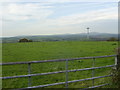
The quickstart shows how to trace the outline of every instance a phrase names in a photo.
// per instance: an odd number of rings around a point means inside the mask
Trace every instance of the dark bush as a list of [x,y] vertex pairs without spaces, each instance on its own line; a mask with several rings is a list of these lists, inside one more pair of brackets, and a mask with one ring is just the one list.
[[31,40],[29,40],[25,38],[21,39],[20,38],[19,42],[34,42]]
[[120,68],[118,69],[113,69],[112,72],[113,77],[112,78],[112,82],[114,86],[114,87],[119,88],[120,88]]
[[117,45],[117,43],[113,43],[112,45]]
[[25,38],[21,39],[20,38],[19,42],[29,42],[29,40]]

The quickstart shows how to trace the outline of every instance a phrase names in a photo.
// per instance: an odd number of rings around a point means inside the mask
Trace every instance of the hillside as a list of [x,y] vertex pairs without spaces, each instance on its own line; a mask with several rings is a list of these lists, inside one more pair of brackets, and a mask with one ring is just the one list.
[[[63,34],[59,35],[61,34],[57,35],[41,35],[29,36],[25,35],[27,36],[22,36],[10,37],[2,38],[2,42],[5,43],[13,43],[18,42],[19,39],[24,38],[30,39],[36,42],[45,41],[83,41],[87,40],[87,34],[85,33],[81,33],[79,34]],[[116,34],[102,33],[92,32],[89,34],[90,38],[89,40],[94,41],[102,41],[106,40],[111,37],[113,37],[117,38],[119,36]]]

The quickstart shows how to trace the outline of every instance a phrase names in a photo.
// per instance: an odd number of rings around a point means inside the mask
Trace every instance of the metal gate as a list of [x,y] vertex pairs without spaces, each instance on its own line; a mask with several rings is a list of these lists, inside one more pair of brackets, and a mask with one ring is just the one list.
[[[87,88],[94,88],[103,86],[108,85],[110,84],[108,83],[107,83],[100,85],[94,86],[94,79],[102,78],[106,77],[110,77],[113,75],[109,75],[94,77],[94,70],[97,69],[103,68],[114,67],[116,66],[116,63],[113,65],[109,65],[98,67],[94,67],[95,63],[95,60],[98,58],[114,57],[115,57],[115,63],[116,61],[116,59],[117,55],[104,55],[106,56],[102,56],[88,57],[75,58],[69,59],[65,59],[49,60],[34,61],[24,62],[18,62],[4,63],[0,63],[0,65],[9,65],[24,64],[28,64],[28,75],[11,76],[4,77],[0,77],[0,79],[10,79],[17,78],[28,77],[28,87],[24,88],[20,88],[22,89],[35,88],[37,88],[51,86],[65,84],[65,87],[68,88],[68,84],[71,83],[83,81],[90,80],[92,80],[92,86]],[[58,71],[54,72],[43,73],[31,74],[32,73],[31,68],[31,64],[36,63],[42,63],[57,62],[62,62],[65,61],[66,63],[65,68],[66,66],[66,70],[62,71]],[[52,74],[56,74],[58,73],[65,73],[66,77],[65,82],[54,83],[50,84],[36,86],[32,86],[31,83],[31,78],[34,76],[47,75]],[[84,60],[87,59],[91,59],[93,60],[93,64],[92,68],[76,69],[72,70],[68,70],[69,65],[68,64],[69,61],[76,60]],[[68,76],[69,76],[68,72],[84,71],[86,70],[92,70],[91,75],[92,73],[92,78],[89,78],[77,80],[68,81]]]

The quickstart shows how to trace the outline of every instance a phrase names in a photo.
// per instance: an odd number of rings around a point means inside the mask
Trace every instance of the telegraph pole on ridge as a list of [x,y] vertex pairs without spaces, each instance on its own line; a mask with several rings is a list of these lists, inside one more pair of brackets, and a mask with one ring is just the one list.
[[87,27],[87,40],[89,40],[89,29],[91,28]]

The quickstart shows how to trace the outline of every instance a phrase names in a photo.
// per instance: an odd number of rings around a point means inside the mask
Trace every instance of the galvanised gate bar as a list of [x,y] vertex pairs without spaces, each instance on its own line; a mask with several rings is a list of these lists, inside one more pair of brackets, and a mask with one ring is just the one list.
[[[9,65],[24,64],[28,64],[28,75],[11,76],[4,77],[0,77],[0,79],[8,79],[17,78],[28,77],[28,87],[24,88],[20,88],[22,89],[37,88],[51,86],[63,84],[65,84],[66,88],[68,88],[68,83],[80,82],[81,81],[92,80],[92,86],[87,88],[94,88],[103,86],[108,85],[109,85],[109,83],[101,84],[103,85],[94,86],[94,79],[102,78],[107,77],[109,77],[113,75],[109,75],[94,77],[94,70],[96,69],[105,68],[112,67],[116,67],[117,63],[116,64],[117,60],[117,55],[104,55],[106,56],[102,56],[88,57],[75,58],[69,59],[64,59],[48,60],[33,61],[25,62],[18,62],[4,63],[0,63],[0,65]],[[31,64],[36,63],[41,63],[56,62],[61,62],[64,61],[66,62],[66,70],[62,71],[58,71],[54,72],[43,73],[31,74],[32,70],[31,72]],[[31,84],[31,80],[32,76],[48,75],[52,74],[56,74],[58,73],[66,73],[66,77],[65,82],[54,83],[50,84],[36,86],[32,86]],[[68,70],[68,61],[77,60],[81,60],[84,59],[91,59],[93,60],[93,64],[92,68],[77,69],[73,70]],[[68,81],[68,72],[84,71],[85,70],[92,70],[91,75],[92,73],[92,78],[89,78],[77,80]],[[115,64],[113,65],[109,65],[98,67],[94,67],[95,63],[95,60],[98,58],[105,58],[108,57],[115,57]]]

